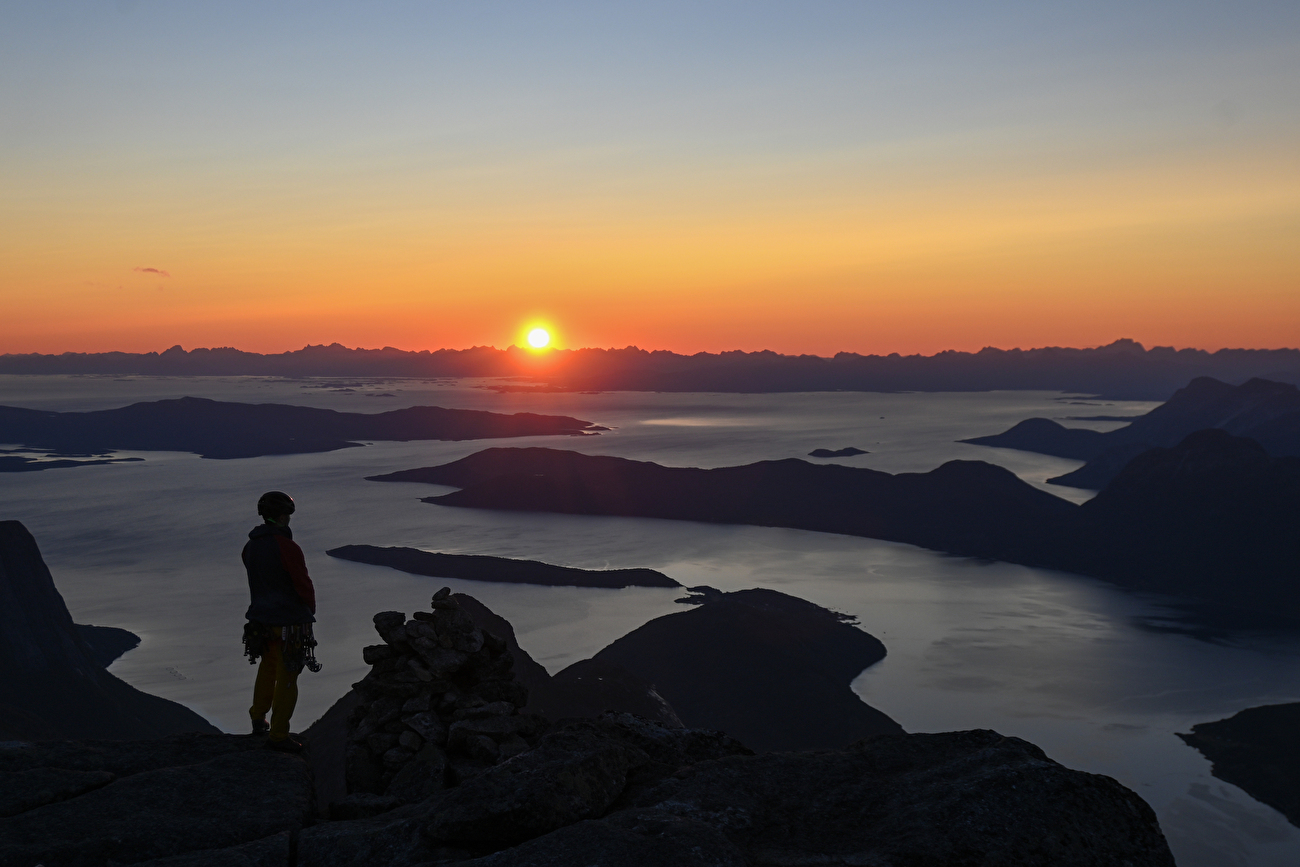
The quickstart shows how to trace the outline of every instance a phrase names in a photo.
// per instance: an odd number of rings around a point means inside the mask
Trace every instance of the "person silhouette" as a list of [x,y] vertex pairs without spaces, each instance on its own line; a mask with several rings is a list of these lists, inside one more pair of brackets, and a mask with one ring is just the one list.
[[[312,629],[316,607],[315,593],[301,548],[294,542],[288,524],[296,506],[292,498],[281,491],[268,491],[258,500],[257,512],[265,521],[251,530],[241,555],[247,574],[251,601],[246,613],[243,642],[250,664],[258,664],[250,713],[252,735],[268,735],[266,747],[286,752],[302,752],[305,744],[290,735],[289,724],[298,696],[297,678],[304,667],[317,672],[321,667],[314,657],[315,640]],[[265,716],[271,711],[269,724]]]

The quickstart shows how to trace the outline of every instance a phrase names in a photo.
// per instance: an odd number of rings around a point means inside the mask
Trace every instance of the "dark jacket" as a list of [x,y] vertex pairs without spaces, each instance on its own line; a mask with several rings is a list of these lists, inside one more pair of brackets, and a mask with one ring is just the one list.
[[314,622],[316,604],[313,584],[308,574],[302,549],[292,540],[290,528],[264,523],[251,530],[241,557],[247,571],[251,602],[245,616],[248,620],[276,626]]

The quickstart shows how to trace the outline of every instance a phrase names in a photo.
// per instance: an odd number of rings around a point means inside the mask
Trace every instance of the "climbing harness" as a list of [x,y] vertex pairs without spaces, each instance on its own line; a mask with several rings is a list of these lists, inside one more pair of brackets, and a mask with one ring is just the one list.
[[314,650],[318,643],[314,637],[311,624],[307,623],[284,626],[270,626],[250,621],[245,624],[243,634],[244,655],[249,659],[250,664],[257,664],[259,657],[265,656],[270,641],[282,641],[282,658],[285,669],[291,673],[297,674],[305,667],[313,672],[319,672],[323,666],[315,657]]

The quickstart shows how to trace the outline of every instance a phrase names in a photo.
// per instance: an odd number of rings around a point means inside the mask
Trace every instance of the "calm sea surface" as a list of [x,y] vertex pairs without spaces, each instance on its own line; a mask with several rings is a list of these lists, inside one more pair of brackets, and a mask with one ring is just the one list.
[[[1153,804],[1181,867],[1300,864],[1300,833],[1279,814],[1209,775],[1209,764],[1173,734],[1255,705],[1300,700],[1300,640],[1261,632],[1194,638],[1162,598],[1137,596],[1071,574],[951,557],[900,544],[800,531],[651,520],[461,510],[418,502],[450,488],[365,482],[363,476],[454,460],[490,445],[544,445],[687,466],[714,467],[805,455],[814,448],[856,446],[871,453],[836,462],[893,472],[926,471],[952,458],[996,462],[1054,494],[1082,502],[1089,494],[1043,483],[1079,462],[956,443],[961,438],[1001,431],[1023,418],[1140,414],[1153,404],[1103,401],[1045,392],[953,394],[497,394],[477,382],[0,376],[0,404],[59,410],[89,410],[186,395],[252,402],[281,402],[371,412],[420,404],[574,415],[615,429],[596,438],[551,437],[460,443],[377,443],[326,454],[215,461],[181,453],[138,453],[144,462],[0,476],[0,519],[21,519],[35,535],[77,622],[125,627],[143,637],[142,645],[115,663],[111,671],[144,690],[184,703],[231,732],[245,729],[252,679],[239,642],[248,591],[238,557],[262,490],[285,489],[299,502],[293,525],[318,589],[321,674],[304,673],[296,728],[303,728],[364,674],[359,648],[376,640],[369,618],[378,610],[420,610],[442,584],[475,595],[514,624],[523,647],[554,673],[652,618],[678,610],[673,590],[544,588],[429,579],[326,557],[323,550],[343,544],[405,545],[440,551],[528,558],[587,568],[644,566],[659,569],[687,585],[707,584],[726,590],[768,586],[860,617],[862,628],[884,640],[890,655],[855,679],[854,690],[911,731],[988,728],[1031,740],[1065,765],[1115,777]],[[1118,423],[1073,421],[1071,425],[1110,429]]]

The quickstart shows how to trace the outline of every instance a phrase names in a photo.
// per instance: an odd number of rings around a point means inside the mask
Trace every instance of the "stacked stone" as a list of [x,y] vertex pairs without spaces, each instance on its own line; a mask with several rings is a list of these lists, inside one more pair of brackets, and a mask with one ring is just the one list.
[[439,789],[456,784],[494,764],[526,750],[546,725],[544,718],[518,712],[527,703],[527,689],[513,677],[513,658],[504,640],[479,628],[445,587],[433,596],[431,612],[415,612],[409,621],[402,612],[382,612],[373,616],[375,628],[385,643],[364,648],[363,659],[373,668],[354,688],[363,699],[348,721],[347,780],[349,793],[387,794],[404,801],[419,800]]

